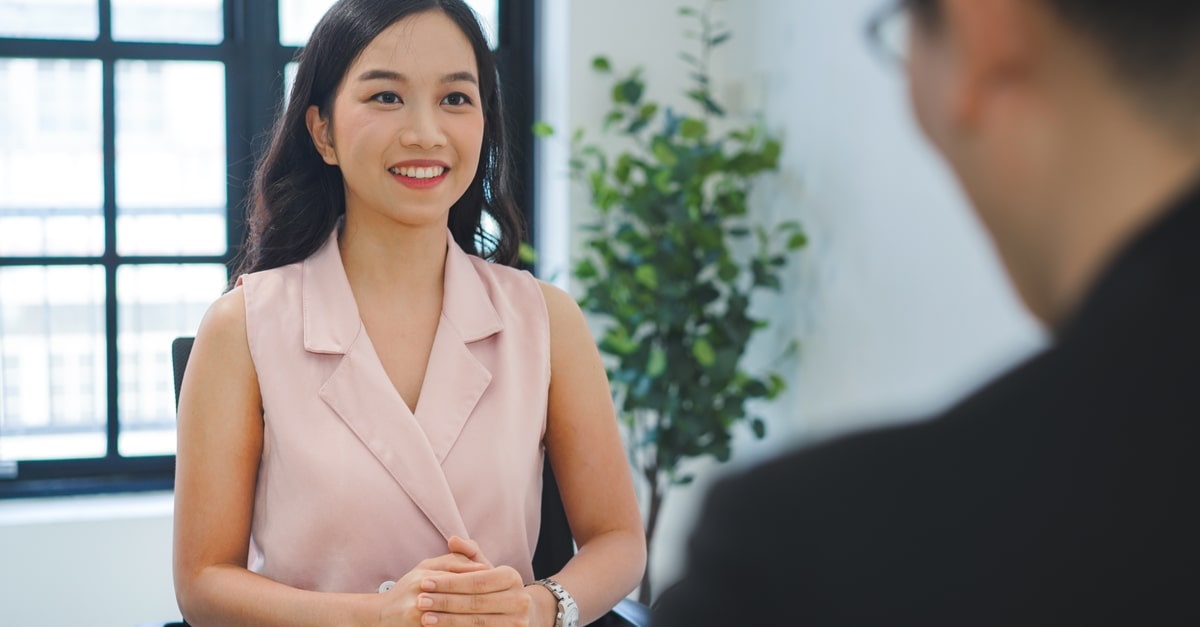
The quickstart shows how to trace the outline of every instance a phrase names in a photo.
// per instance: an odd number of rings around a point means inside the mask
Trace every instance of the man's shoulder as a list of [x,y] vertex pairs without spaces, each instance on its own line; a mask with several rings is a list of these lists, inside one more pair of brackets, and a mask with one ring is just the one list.
[[797,524],[818,525],[844,520],[843,516],[863,516],[896,524],[921,507],[937,507],[945,496],[965,489],[984,489],[996,476],[1015,464],[1029,464],[1031,458],[1013,453],[1026,449],[1030,431],[1045,426],[1045,417],[1054,412],[1054,390],[1063,390],[1064,382],[1053,351],[1039,355],[934,417],[850,434],[815,445],[801,447],[719,481],[712,490],[711,501],[719,508],[730,507],[747,511],[767,508],[776,516],[794,517]]

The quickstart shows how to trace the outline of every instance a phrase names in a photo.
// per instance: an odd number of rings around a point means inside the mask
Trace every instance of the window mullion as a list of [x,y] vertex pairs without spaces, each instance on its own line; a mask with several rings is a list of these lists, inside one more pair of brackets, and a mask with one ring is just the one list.
[[112,4],[111,0],[98,0],[98,8],[99,16],[98,24],[99,28],[98,41],[103,44],[113,42],[112,35]]
[[[106,418],[106,456],[109,460],[118,458],[119,418],[119,385],[118,318],[119,312],[116,279],[118,259],[117,253],[116,222],[117,211],[116,200],[116,82],[115,69],[116,59],[110,48],[101,54],[102,70],[102,138],[104,193],[103,211],[105,240],[105,249],[102,257],[105,275]],[[111,42],[111,0],[100,0],[100,40]]]
[[[116,300],[116,220],[116,60],[111,54],[103,57],[101,108],[102,112],[104,169],[104,337],[107,389],[107,425],[108,443],[106,456],[111,460],[119,457],[117,445],[120,432],[119,376],[117,371],[119,363],[118,344],[118,304]],[[102,13],[101,29],[107,21]],[[105,0],[101,0],[101,6],[110,4]]]

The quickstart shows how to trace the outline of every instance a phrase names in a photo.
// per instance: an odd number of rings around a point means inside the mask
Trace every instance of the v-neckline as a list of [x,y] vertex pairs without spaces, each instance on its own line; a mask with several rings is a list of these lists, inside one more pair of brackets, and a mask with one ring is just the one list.
[[[443,309],[438,316],[438,320],[430,346],[429,354],[426,359],[425,367],[418,390],[418,396],[415,403],[410,406],[403,394],[391,378],[381,359],[378,348],[371,336],[359,312],[359,323],[361,327],[361,332],[368,341],[373,359],[374,365],[381,372],[391,391],[395,395],[411,417],[416,418],[419,414],[423,399],[425,399],[429,391],[430,371],[435,359],[436,347],[438,343],[438,337],[445,322],[444,307],[444,297],[443,300]],[[358,305],[355,301],[356,310]]]

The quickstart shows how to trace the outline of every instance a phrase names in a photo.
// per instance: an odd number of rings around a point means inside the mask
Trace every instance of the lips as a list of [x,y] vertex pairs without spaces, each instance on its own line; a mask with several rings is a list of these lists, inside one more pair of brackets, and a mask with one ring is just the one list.
[[422,190],[435,188],[444,180],[450,169],[446,163],[438,161],[426,160],[412,160],[394,164],[388,168],[388,172],[399,182],[410,189]]

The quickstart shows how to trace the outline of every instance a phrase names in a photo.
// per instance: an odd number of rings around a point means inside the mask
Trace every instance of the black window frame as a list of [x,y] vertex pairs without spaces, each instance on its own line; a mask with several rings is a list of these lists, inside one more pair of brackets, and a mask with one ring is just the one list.
[[[105,333],[107,448],[103,458],[18,461],[0,465],[0,499],[172,489],[174,481],[175,456],[123,457],[118,451],[119,417],[117,268],[128,265],[161,264],[223,264],[230,273],[245,235],[244,209],[253,167],[281,107],[284,69],[301,48],[280,44],[278,2],[274,0],[223,0],[224,40],[218,44],[198,44],[113,41],[111,34],[112,0],[98,0],[99,34],[95,41],[0,38],[0,58],[84,59],[101,61],[104,180],[103,216],[106,252],[92,256],[0,257],[0,268],[78,265],[103,266],[105,274]],[[225,66],[227,192],[226,223],[227,246],[225,255],[119,256],[116,249],[115,146],[115,69],[117,60],[192,61],[221,61]],[[529,241],[533,241],[534,175],[535,37],[538,0],[498,0],[497,58],[507,115],[508,135],[515,159],[515,190],[527,224]]]

